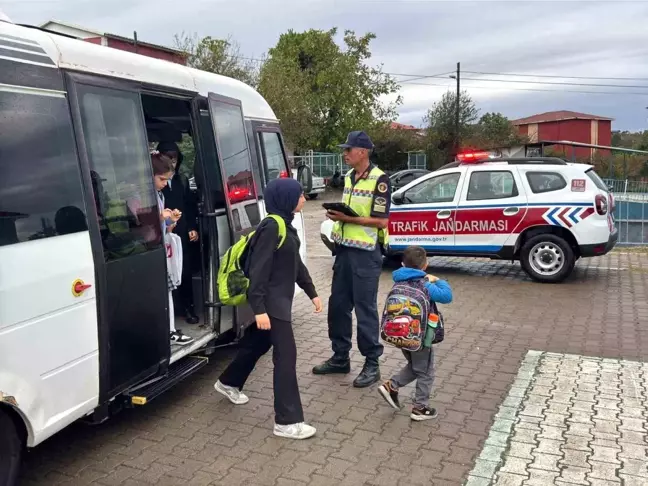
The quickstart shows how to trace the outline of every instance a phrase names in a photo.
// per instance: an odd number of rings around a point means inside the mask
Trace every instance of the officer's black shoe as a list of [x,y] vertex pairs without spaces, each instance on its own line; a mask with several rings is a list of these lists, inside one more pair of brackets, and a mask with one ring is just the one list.
[[362,371],[354,381],[353,386],[357,388],[362,388],[367,387],[377,382],[381,379],[381,376],[378,362],[373,360],[367,360],[364,365]]
[[321,364],[317,365],[312,369],[312,373],[317,375],[336,374],[348,374],[350,371],[350,359],[341,359],[333,357]]
[[195,313],[193,308],[191,307],[190,307],[186,309],[185,314],[185,321],[189,324],[196,324],[200,321],[198,317]]

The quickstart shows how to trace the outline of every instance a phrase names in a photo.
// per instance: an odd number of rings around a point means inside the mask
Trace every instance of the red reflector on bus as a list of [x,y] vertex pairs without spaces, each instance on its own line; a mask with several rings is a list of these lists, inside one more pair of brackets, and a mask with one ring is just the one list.
[[286,171],[282,171],[281,170],[279,178],[280,177],[281,178],[289,178],[288,172]]

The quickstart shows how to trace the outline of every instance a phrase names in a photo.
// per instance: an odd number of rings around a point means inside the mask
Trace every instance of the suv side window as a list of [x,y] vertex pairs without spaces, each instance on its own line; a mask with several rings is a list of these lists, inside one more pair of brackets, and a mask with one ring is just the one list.
[[476,171],[471,174],[467,195],[467,200],[485,200],[515,197],[519,195],[513,174],[509,171]]
[[445,202],[453,202],[461,175],[460,173],[449,173],[430,178],[423,181],[406,191],[404,195],[404,202],[412,204],[438,203]]
[[79,232],[87,231],[86,211],[82,193],[82,186],[68,105],[64,94],[40,95],[2,90],[0,94],[0,186],[0,246]]
[[553,172],[527,172],[526,176],[530,187],[533,193],[542,193],[555,191],[563,189],[568,185],[561,174]]

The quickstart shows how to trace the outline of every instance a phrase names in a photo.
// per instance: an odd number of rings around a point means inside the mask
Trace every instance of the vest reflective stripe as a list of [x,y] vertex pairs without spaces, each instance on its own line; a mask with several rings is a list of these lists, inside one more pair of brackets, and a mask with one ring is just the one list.
[[[360,217],[371,217],[373,199],[378,179],[385,173],[375,166],[366,178],[360,180],[353,186],[351,180],[352,170],[346,174],[342,201],[351,207]],[[335,222],[332,236],[335,243],[345,246],[370,251],[375,250],[378,240],[384,245],[387,240],[387,231],[355,224]]]

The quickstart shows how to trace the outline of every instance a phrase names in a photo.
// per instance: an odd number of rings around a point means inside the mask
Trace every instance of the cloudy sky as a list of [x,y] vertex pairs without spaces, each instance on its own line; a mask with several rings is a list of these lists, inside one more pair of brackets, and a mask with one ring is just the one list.
[[[397,79],[404,81],[401,91],[404,102],[400,109],[400,122],[419,125],[425,112],[448,89],[454,89],[455,81],[447,76],[461,62],[462,84],[470,93],[481,111],[499,111],[512,119],[557,109],[575,110],[615,118],[614,129],[648,130],[648,1],[502,1],[364,0],[0,0],[0,7],[14,22],[37,24],[51,18],[129,37],[135,29],[142,41],[171,45],[174,34],[184,31],[202,36],[225,37],[230,34],[240,43],[243,56],[259,57],[276,43],[279,35],[289,29],[353,29],[359,34],[370,31],[378,35],[372,46],[372,62],[383,65],[386,72],[398,74]],[[413,80],[414,76],[433,76],[442,76]]]

